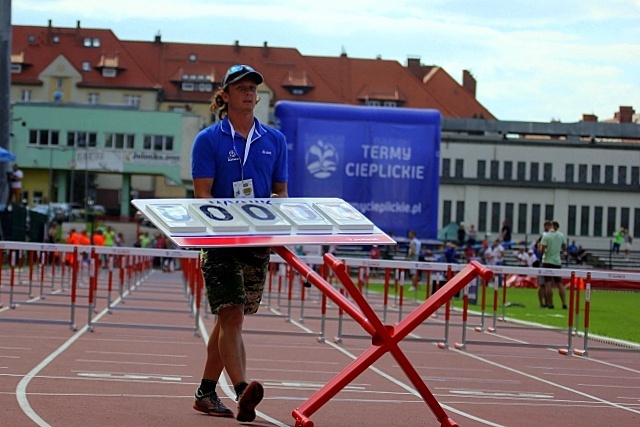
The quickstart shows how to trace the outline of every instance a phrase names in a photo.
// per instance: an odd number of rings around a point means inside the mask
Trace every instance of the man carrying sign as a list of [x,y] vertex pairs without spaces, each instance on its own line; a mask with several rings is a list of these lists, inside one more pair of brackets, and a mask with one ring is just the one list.
[[[213,99],[211,110],[217,114],[221,121],[201,131],[195,139],[192,151],[192,174],[196,198],[254,198],[287,197],[287,148],[284,136],[278,131],[262,124],[254,117],[254,108],[258,101],[257,88],[263,81],[263,76],[248,65],[233,65],[227,72]],[[209,340],[203,377],[193,405],[194,409],[216,416],[233,417],[233,413],[218,398],[215,388],[223,369],[227,372],[237,394],[238,408],[236,420],[248,423],[256,418],[255,408],[263,397],[263,386],[256,381],[248,382],[246,375],[246,355],[242,335],[244,315],[257,313],[262,296],[269,263],[269,247],[233,248],[206,248],[201,252],[202,270],[210,306],[217,319]]]

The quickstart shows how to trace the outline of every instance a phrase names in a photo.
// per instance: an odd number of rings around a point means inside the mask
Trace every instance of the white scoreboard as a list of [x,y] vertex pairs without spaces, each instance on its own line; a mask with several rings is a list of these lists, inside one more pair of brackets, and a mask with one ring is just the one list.
[[261,199],[133,199],[132,204],[166,235],[180,247],[251,246],[269,246],[297,244],[395,244],[395,242],[379,229],[367,218],[345,201],[335,198],[265,198]]

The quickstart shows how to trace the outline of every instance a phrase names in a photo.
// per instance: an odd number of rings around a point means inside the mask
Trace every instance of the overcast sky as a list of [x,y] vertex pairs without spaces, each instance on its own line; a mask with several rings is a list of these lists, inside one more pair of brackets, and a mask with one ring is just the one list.
[[460,83],[463,69],[469,69],[478,81],[477,99],[500,120],[577,122],[586,113],[595,114],[602,120],[613,117],[620,105],[631,106],[640,114],[640,0],[540,0],[536,1],[502,0],[318,0],[234,0],[12,0],[12,24],[46,26],[49,18],[58,27],[74,27],[79,19],[82,27],[111,29],[121,40],[152,40],[159,31],[164,41],[215,44],[233,44],[236,39],[243,45],[260,46],[266,40],[270,46],[297,48],[303,55],[338,56],[344,50],[349,57],[394,59],[405,65],[408,56],[420,57],[423,64],[441,66]]

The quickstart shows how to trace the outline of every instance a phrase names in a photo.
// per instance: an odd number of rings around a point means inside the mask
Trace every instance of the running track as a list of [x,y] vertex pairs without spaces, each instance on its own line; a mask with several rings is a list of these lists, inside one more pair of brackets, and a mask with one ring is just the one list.
[[[0,290],[5,307],[0,310],[0,426],[121,426],[125,425],[178,426],[238,426],[237,420],[212,418],[191,409],[192,396],[199,383],[205,356],[205,339],[213,323],[213,315],[194,320],[180,273],[154,272],[124,294],[124,300],[116,300],[111,314],[106,311],[105,283],[100,282],[93,332],[87,331],[87,286],[79,288],[75,332],[64,322],[69,320],[69,291],[48,292],[45,299],[29,298],[24,281],[15,288],[14,300],[20,304],[14,309],[6,308],[7,288],[5,276]],[[465,351],[439,348],[435,342],[443,338],[442,313],[417,328],[401,347],[452,420],[462,426],[640,425],[640,353],[590,350],[589,357],[563,356],[556,351],[567,343],[566,335],[538,328],[517,329],[501,323],[496,333],[479,333],[470,328],[466,339],[484,341],[488,344],[470,344]],[[294,426],[291,412],[371,345],[358,324],[344,317],[341,345],[333,342],[338,330],[336,305],[329,304],[325,342],[319,342],[320,300],[317,290],[309,291],[303,308],[298,300],[291,302],[291,319],[285,318],[290,306],[284,295],[268,294],[258,315],[247,317],[245,340],[248,357],[249,376],[265,385],[265,400],[259,407],[259,416],[252,426]],[[317,427],[440,425],[393,358],[387,354],[310,417]],[[460,326],[451,327],[450,344],[460,339]],[[398,322],[398,314],[391,306],[386,323]],[[233,395],[223,377],[221,396]],[[379,311],[381,302],[370,296],[370,303]],[[531,343],[535,346],[510,346],[503,343]],[[234,407],[232,399],[224,397],[227,406]],[[405,316],[413,307],[404,307]]]

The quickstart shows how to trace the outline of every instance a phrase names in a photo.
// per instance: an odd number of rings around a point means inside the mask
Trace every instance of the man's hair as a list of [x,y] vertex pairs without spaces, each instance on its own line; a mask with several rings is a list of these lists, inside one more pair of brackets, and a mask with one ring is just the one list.
[[[210,111],[216,115],[220,121],[228,114],[228,106],[222,97],[222,93],[226,91],[228,94],[228,85],[226,88],[220,87],[214,92],[210,106]],[[260,97],[256,95],[256,104],[260,101]]]
[[558,230],[560,226],[558,221],[554,220],[552,221],[553,227],[557,230]]

